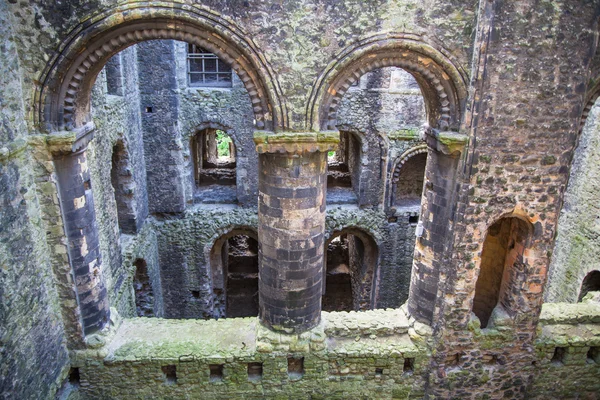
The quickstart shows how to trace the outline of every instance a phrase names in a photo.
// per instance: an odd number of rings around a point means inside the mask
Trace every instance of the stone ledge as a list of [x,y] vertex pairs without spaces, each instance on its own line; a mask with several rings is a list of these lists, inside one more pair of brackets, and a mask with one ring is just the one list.
[[326,152],[336,150],[339,142],[339,132],[335,131],[311,132],[286,132],[254,131],[254,140],[256,147],[257,153],[281,153]]
[[540,324],[546,325],[561,324],[575,325],[589,323],[600,324],[600,302],[587,301],[589,302],[577,303],[549,303],[543,304],[540,316]]
[[115,335],[100,353],[105,363],[157,360],[202,360],[252,357],[260,353],[319,353],[357,356],[372,355],[384,355],[396,357],[415,356],[422,352],[418,343],[413,340],[414,331],[403,309],[391,309],[360,312],[323,313],[322,322],[312,330],[299,334],[285,334],[272,331],[260,324],[257,318],[234,318],[215,320],[182,320],[151,318],[139,318],[125,319],[116,331]]

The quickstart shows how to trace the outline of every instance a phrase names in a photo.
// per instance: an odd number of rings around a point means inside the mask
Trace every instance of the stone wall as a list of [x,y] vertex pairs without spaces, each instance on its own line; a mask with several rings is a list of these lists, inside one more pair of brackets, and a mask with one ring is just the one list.
[[600,112],[600,107],[595,106],[588,115],[586,123],[580,135],[578,146],[575,151],[568,184],[558,225],[558,231],[549,271],[548,285],[544,296],[546,302],[574,302],[578,301],[583,280],[588,273],[594,270],[600,270],[600,264],[598,260],[600,250],[596,244],[600,227],[598,223],[600,216],[600,211],[597,199],[598,189],[598,172],[600,168],[598,153],[600,149],[600,140],[598,134],[598,116]]
[[0,6],[0,23],[3,28],[0,34],[0,48],[2,52],[0,61],[0,270],[0,396],[10,398],[50,398],[59,388],[69,369],[69,358],[65,340],[65,334],[48,246],[45,238],[46,230],[36,189],[36,175],[30,164],[34,154],[27,144],[26,112],[22,99],[22,73],[13,31],[13,20],[4,2]]
[[[572,0],[544,1],[482,1],[464,0],[337,2],[183,1],[142,3],[133,1],[10,1],[0,5],[3,56],[0,62],[0,199],[0,268],[1,397],[52,398],[67,375],[81,384],[81,397],[184,396],[201,391],[220,397],[341,397],[422,398],[503,398],[593,397],[597,391],[597,305],[589,303],[570,305],[542,304],[549,260],[578,133],[597,70],[597,3]],[[216,240],[234,229],[252,230],[257,226],[258,158],[251,139],[255,129],[271,128],[284,136],[326,128],[334,112],[338,127],[360,137],[362,156],[352,164],[358,202],[327,208],[325,238],[347,229],[362,230],[377,242],[380,268],[374,275],[375,306],[397,308],[359,313],[323,313],[323,323],[301,335],[279,335],[265,329],[254,318],[201,321],[172,319],[214,317],[214,294],[210,284],[210,251]],[[518,255],[518,268],[509,281],[510,307],[496,307],[486,328],[471,314],[485,236],[492,224],[505,217],[519,218],[531,229]],[[237,204],[195,204],[188,138],[204,125],[230,132],[238,149]],[[595,251],[593,217],[574,229],[586,211],[573,213],[567,208],[545,300],[574,300],[577,286]],[[181,56],[183,47],[170,40],[138,42],[151,38],[200,40],[238,69],[231,90],[186,88]],[[397,166],[427,148],[428,162],[422,205],[400,207],[390,199]],[[359,73],[386,66],[393,58],[412,65],[424,102],[408,100],[417,88],[398,93],[376,91],[386,73],[351,88]],[[145,259],[154,296],[154,315],[172,318],[135,318],[133,276],[136,259]],[[567,204],[593,202],[594,181],[577,171],[594,169],[592,151],[575,168]],[[128,150],[133,187],[111,184],[112,151],[119,138]],[[99,333],[85,335],[82,314],[88,303],[112,306],[112,318]],[[123,96],[100,68],[110,55],[131,45],[122,55]],[[133,229],[124,232],[114,196],[129,196]],[[80,230],[64,215],[75,204],[87,213]],[[424,104],[430,127],[415,123],[424,114],[407,111],[407,104]],[[77,292],[85,278],[106,284],[107,297],[102,289]],[[87,148],[92,183],[77,181],[85,175],[85,155],[68,156]],[[98,240],[100,256],[88,264],[73,257],[95,252]],[[414,229],[419,217],[425,228],[422,237],[415,242]],[[70,171],[61,170],[59,157],[70,157]],[[579,151],[595,146],[585,133]],[[95,121],[95,140],[87,142],[91,119]],[[408,296],[412,317],[399,307]],[[327,95],[333,96],[331,109],[321,108]],[[85,194],[71,199],[69,189]]]

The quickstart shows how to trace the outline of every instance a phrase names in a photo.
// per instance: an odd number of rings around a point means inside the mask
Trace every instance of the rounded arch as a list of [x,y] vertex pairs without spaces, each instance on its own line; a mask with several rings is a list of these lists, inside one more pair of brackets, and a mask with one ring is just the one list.
[[207,49],[232,66],[246,87],[252,103],[256,127],[260,129],[284,128],[287,124],[285,106],[272,70],[264,56],[243,31],[232,23],[201,7],[182,4],[154,5],[140,3],[123,5],[107,11],[81,24],[72,30],[60,47],[57,55],[49,62],[40,79],[42,84],[36,96],[36,124],[46,131],[71,129],[83,126],[90,120],[89,112],[90,92],[97,75],[111,56],[132,45],[146,40],[165,39],[184,41]]
[[416,156],[420,154],[427,154],[428,150],[426,144],[421,144],[416,146],[409,149],[399,156],[394,163],[391,176],[391,187],[389,199],[389,205],[394,206],[396,199],[396,195],[397,187],[401,174],[402,169],[405,164],[411,159]]
[[313,86],[307,108],[307,125],[313,129],[330,130],[335,129],[337,118],[337,111],[342,98],[352,84],[364,74],[379,68],[393,66],[402,68],[413,75],[417,81],[424,96],[429,125],[438,129],[458,129],[467,96],[466,73],[457,68],[449,53],[438,46],[428,42],[418,35],[399,33],[396,34],[378,35],[362,40],[346,48],[326,67]]
[[582,281],[580,288],[580,294],[579,292],[578,302],[581,302],[586,295],[590,292],[595,292],[600,291],[600,270],[596,269],[586,274]]
[[[224,132],[232,139],[235,148],[236,154],[241,147],[241,143],[236,130],[229,126],[223,121],[205,121],[200,123],[199,123],[190,131],[186,132],[187,139],[189,140],[196,135],[204,130],[209,129],[220,130]],[[237,153],[236,156],[237,159]]]
[[[324,275],[323,284],[326,285],[327,263],[327,250],[330,244],[336,238],[345,235],[350,235],[359,239],[361,248],[354,244],[357,253],[361,259],[356,261],[357,265],[350,265],[350,272],[352,283],[352,293],[355,310],[362,310],[375,308],[377,300],[377,287],[379,256],[379,244],[373,235],[361,228],[356,226],[349,226],[341,229],[333,231],[327,236],[324,244],[326,257],[325,256],[323,273]],[[349,264],[353,264],[352,259]]]
[[[232,293],[227,293],[228,285],[228,274],[229,276],[227,257],[229,255],[222,252],[226,248],[225,244],[232,238],[236,236],[246,236],[256,241],[257,247],[257,251],[256,255],[258,258],[258,235],[255,228],[248,226],[233,227],[221,234],[213,240],[208,242],[205,247],[205,255],[210,265],[210,281],[212,292],[212,298],[213,316],[217,318],[230,316],[228,309],[229,295]],[[256,301],[256,307],[258,307],[258,301]],[[257,274],[256,279],[259,279]],[[256,289],[258,292],[258,285]]]
[[593,84],[586,93],[584,100],[582,113],[580,123],[578,134],[579,133],[580,135],[587,121],[587,117],[588,117],[591,110],[600,96],[600,76],[598,76],[594,79],[592,79]]
[[526,217],[517,213],[511,213],[497,219],[487,227],[482,247],[472,307],[472,311],[479,319],[482,328],[486,328],[489,322],[494,320],[494,315],[507,313],[511,318],[520,313],[525,314],[531,311],[525,287],[534,266],[534,257],[530,250],[533,244],[534,225]]

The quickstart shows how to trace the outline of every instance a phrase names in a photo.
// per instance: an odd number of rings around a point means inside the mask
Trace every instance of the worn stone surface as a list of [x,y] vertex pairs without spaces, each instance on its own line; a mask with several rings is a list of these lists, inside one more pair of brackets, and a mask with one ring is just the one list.
[[[594,398],[598,390],[598,308],[589,303],[541,306],[548,275],[547,301],[575,301],[584,275],[594,267],[594,141],[588,128],[575,152],[579,129],[598,93],[597,3],[574,0],[512,1],[447,0],[350,2],[175,1],[149,2],[107,0],[47,2],[11,0],[0,4],[1,40],[0,113],[1,223],[1,396],[11,398],[53,398],[63,380],[63,394],[72,392],[67,377],[70,367],[79,368],[80,398],[180,397],[465,398]],[[372,307],[403,307],[399,309],[322,315],[323,322],[301,335],[280,336],[251,319],[207,321],[135,318],[134,266],[137,259],[146,260],[154,298],[154,315],[170,318],[216,318],[213,251],[233,234],[253,234],[267,210],[256,208],[261,170],[252,140],[255,133],[266,138],[263,148],[296,152],[310,140],[328,137],[336,127],[355,136],[362,153],[353,150],[348,171],[355,183],[345,205],[325,208],[325,226],[314,233],[326,239],[342,232],[369,236],[378,247],[378,268],[372,275]],[[196,204],[189,138],[204,126],[230,132],[237,149],[236,194],[221,204]],[[487,234],[498,220],[517,217],[527,228],[526,239],[506,244],[501,289],[509,299],[493,306],[487,327],[472,312]],[[229,90],[187,88],[181,45],[171,40],[189,40],[214,52],[237,71]],[[413,74],[423,97],[417,101],[415,86],[400,94],[373,92],[379,77],[357,89],[351,86],[363,73],[397,65]],[[401,168],[426,152],[428,157],[422,201],[397,205]],[[88,304],[111,305],[114,315],[101,332],[84,334]],[[87,152],[91,182],[67,187],[59,183],[85,169],[83,157],[65,169],[53,160],[76,151]],[[67,216],[70,205],[78,206],[82,190],[91,193],[85,217],[78,232]],[[558,220],[573,158],[583,160],[575,163],[564,219]],[[304,358],[304,376],[288,375],[289,357]],[[114,148],[120,139],[130,155],[115,160],[119,173],[111,176]],[[78,294],[75,289],[85,287],[82,276],[105,283],[106,296],[101,288]],[[564,222],[554,263],[548,267],[558,223]],[[127,48],[118,67],[114,58],[104,72],[100,70],[114,53]],[[98,258],[95,264],[75,259],[87,252]],[[95,121],[95,139],[88,145],[86,133]],[[408,104],[424,105],[424,113],[413,113]],[[413,237],[419,219],[423,228],[421,239]],[[327,143],[310,150],[330,150]],[[414,122],[425,117],[429,126]]]
[[582,282],[586,275],[594,270],[600,270],[597,260],[599,248],[596,244],[600,230],[598,222],[600,215],[597,199],[598,193],[598,153],[600,149],[600,143],[598,135],[598,116],[600,108],[596,105],[587,117],[586,123],[581,133],[575,153],[559,221],[556,242],[549,270],[548,286],[544,296],[546,302],[574,302],[578,301],[581,291]]

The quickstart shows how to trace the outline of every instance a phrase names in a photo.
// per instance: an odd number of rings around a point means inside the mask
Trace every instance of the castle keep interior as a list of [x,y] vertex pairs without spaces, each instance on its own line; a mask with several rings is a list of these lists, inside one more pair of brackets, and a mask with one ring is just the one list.
[[8,399],[485,399],[600,399],[600,107],[600,0],[474,0],[274,1],[0,0],[0,397]]

